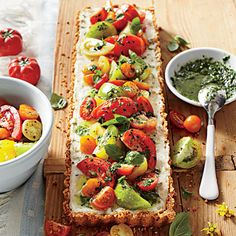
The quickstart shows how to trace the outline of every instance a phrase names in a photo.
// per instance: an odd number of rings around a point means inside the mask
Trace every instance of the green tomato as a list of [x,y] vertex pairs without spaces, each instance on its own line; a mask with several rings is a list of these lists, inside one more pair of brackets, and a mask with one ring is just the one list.
[[121,87],[115,85],[110,83],[104,83],[100,88],[98,92],[98,96],[103,99],[107,100],[111,98],[120,97],[118,96],[123,96],[124,94],[121,88]]
[[125,76],[123,74],[115,61],[112,61],[111,65],[110,74],[109,73],[110,80],[121,80],[125,78]]
[[22,125],[22,132],[25,138],[26,137],[28,140],[33,141],[38,141],[40,138],[42,134],[42,123],[37,120],[25,120]]
[[182,137],[175,145],[172,154],[172,162],[174,166],[182,168],[191,168],[195,166],[196,166],[202,155],[201,145],[197,140],[193,139],[190,137]]

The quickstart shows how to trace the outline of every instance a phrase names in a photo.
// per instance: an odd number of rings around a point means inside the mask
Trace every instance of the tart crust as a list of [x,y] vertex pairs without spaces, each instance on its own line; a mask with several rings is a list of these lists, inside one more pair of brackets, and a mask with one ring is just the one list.
[[[174,198],[175,192],[173,186],[173,180],[171,176],[169,176],[169,182],[168,180],[169,188],[168,195],[166,201],[166,209],[162,209],[155,212],[145,210],[141,210],[134,212],[129,210],[125,210],[118,212],[114,212],[110,214],[98,214],[86,212],[73,212],[70,207],[70,184],[71,166],[70,149],[71,145],[70,134],[70,121],[73,116],[74,105],[73,96],[73,89],[70,91],[69,108],[69,114],[67,118],[68,129],[66,145],[67,149],[65,155],[66,155],[65,164],[66,167],[64,184],[65,188],[63,192],[64,196],[63,209],[68,218],[70,223],[73,223],[77,226],[95,226],[101,224],[115,224],[124,223],[129,225],[132,227],[136,226],[149,227],[160,227],[163,225],[168,224],[172,222],[175,216],[174,205],[175,201]],[[79,11],[76,18],[76,30],[73,49],[72,56],[72,65],[71,84],[71,88],[75,88],[74,87],[75,76],[76,50],[76,45],[79,39],[80,22],[79,17],[81,12]],[[159,29],[157,26],[153,7],[145,10],[151,11],[153,16],[153,23],[156,31],[157,39],[155,42],[157,45],[155,49],[156,59],[161,62],[161,54],[159,36]],[[166,145],[169,145],[167,123],[166,119],[167,115],[165,111],[165,107],[162,105],[163,109],[160,112],[162,119],[162,123],[164,131]],[[161,97],[164,105],[165,101],[163,93],[164,89],[164,84],[161,67],[157,69],[158,73],[156,76],[161,86],[162,92]]]

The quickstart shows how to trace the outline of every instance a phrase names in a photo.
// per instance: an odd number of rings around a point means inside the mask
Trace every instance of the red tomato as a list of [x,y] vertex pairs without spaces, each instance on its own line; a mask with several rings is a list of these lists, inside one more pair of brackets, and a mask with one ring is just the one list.
[[128,81],[124,80],[114,80],[112,81],[108,81],[108,82],[118,86],[121,86]]
[[22,120],[31,119],[38,119],[39,115],[37,111],[32,107],[26,104],[21,104],[19,107],[19,114]]
[[127,14],[126,16],[121,9],[117,9],[115,13],[116,17],[116,19],[113,23],[113,24],[118,31],[120,31],[124,29],[128,22]]
[[106,73],[104,74],[103,74],[101,78],[94,86],[95,89],[96,87],[97,91],[103,84],[109,80],[109,77],[107,73]]
[[32,84],[35,85],[37,84],[40,78],[40,68],[38,63],[36,59],[27,57],[25,56],[21,56],[17,58],[12,60],[9,65],[8,67],[9,73],[10,76],[16,78],[23,80]]
[[109,232],[103,231],[98,233],[94,236],[110,236]]
[[23,42],[21,34],[17,31],[9,28],[5,29],[0,31],[0,56],[6,56],[15,55],[19,54],[22,50],[23,46]]
[[[111,164],[108,162],[102,159],[94,157],[90,158],[87,158],[81,161],[77,164],[77,168],[81,170],[85,175],[91,178],[94,177],[98,178],[102,180],[102,185],[105,186],[107,185],[108,186],[114,187],[115,182],[115,178],[110,171]],[[108,177],[106,180],[104,179],[107,177]]]
[[95,197],[90,204],[94,207],[99,210],[105,210],[113,206],[114,203],[116,198],[115,195],[114,189],[109,186],[105,186]]
[[96,106],[96,101],[95,99],[90,97],[86,97],[83,101],[80,107],[80,115],[83,119],[88,120],[92,119],[92,112]]
[[22,122],[20,118],[20,116],[17,110],[12,106],[8,105],[4,105],[0,107],[0,127],[5,128],[11,133],[11,137],[16,140],[20,140],[22,136]]
[[149,118],[143,114],[141,114],[139,115],[130,119],[130,123],[133,128],[140,129],[146,131],[148,133],[150,133],[156,130],[157,123],[157,119],[154,117]]
[[117,43],[119,36],[117,35],[112,35],[114,36],[107,37],[105,40],[105,41],[115,45],[113,51],[112,49],[112,53],[111,54],[116,57],[119,57],[121,54],[121,48],[119,44]]
[[92,111],[92,116],[94,119],[98,119],[101,117],[105,119],[106,121],[114,118],[114,115],[112,114],[117,114],[129,117],[133,114],[137,113],[137,107],[135,102],[131,99],[127,97],[118,97],[116,98],[112,98],[108,100],[107,100],[97,107]]
[[5,128],[1,128],[0,126],[0,140],[6,139],[10,137],[11,135],[11,133],[9,132],[10,131]]
[[138,12],[134,6],[134,5],[129,4],[125,3],[126,4],[122,4],[120,8],[125,15],[127,17],[128,21],[132,21],[133,18],[138,17],[139,17],[139,13]]
[[121,175],[125,175],[126,176],[131,174],[134,168],[134,167],[133,165],[125,164],[121,164],[120,163],[121,167],[117,168],[117,174],[123,176]]
[[201,127],[201,119],[196,115],[191,115],[187,117],[184,122],[183,125],[185,129],[192,133],[195,133],[199,131]]
[[154,169],[156,164],[156,149],[155,144],[150,137],[146,135],[143,131],[136,129],[130,129],[126,131],[121,138],[122,142],[131,150],[136,151],[145,152],[148,159],[148,166],[150,169]]
[[112,35],[114,36],[110,36],[106,38],[105,37],[105,41],[111,43],[111,44],[115,44],[117,41],[119,37],[118,35]]
[[156,188],[154,187],[156,187],[158,183],[158,179],[157,175],[153,172],[145,174],[142,178],[141,181],[138,182],[137,185],[142,191],[150,191],[154,189]]
[[170,110],[169,117],[172,124],[173,125],[179,128],[183,129],[184,127],[185,116],[182,114],[173,110],[171,112]]
[[45,222],[44,229],[45,227],[45,232],[46,236],[69,236],[71,231],[71,226],[69,226],[63,225],[52,220],[46,220]]
[[148,112],[153,114],[154,112],[153,108],[151,104],[147,98],[143,96],[139,96],[137,99],[138,106],[138,110],[140,111],[144,111],[144,112],[148,113]]
[[100,21],[103,21],[107,18],[108,12],[103,8],[101,9],[93,15],[90,17],[90,20],[91,24],[94,24]]
[[0,107],[3,105],[9,105],[9,103],[4,99],[0,98]]

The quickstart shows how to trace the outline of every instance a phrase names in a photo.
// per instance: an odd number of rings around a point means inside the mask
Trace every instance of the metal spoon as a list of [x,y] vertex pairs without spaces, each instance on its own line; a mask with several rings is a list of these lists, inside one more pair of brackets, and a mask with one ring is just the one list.
[[208,85],[199,91],[198,95],[198,99],[201,104],[207,112],[208,114],[207,138],[206,143],[206,159],[205,163],[199,191],[200,196],[205,199],[210,200],[215,200],[219,195],[219,191],[217,181],[215,164],[214,149],[214,135],[215,131],[214,122],[214,117],[215,113],[221,109],[225,103],[226,99],[226,93],[224,89],[220,89],[213,85]]

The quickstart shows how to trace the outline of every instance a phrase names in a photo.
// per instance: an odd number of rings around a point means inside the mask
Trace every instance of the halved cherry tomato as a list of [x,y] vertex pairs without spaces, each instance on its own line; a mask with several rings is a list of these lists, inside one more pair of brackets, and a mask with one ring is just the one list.
[[141,111],[143,111],[147,113],[152,113],[153,115],[154,111],[153,108],[150,102],[147,98],[143,96],[139,96],[137,99],[138,106],[138,110]]
[[150,169],[154,169],[156,164],[156,149],[155,144],[150,137],[146,135],[143,131],[136,129],[130,129],[126,131],[121,138],[122,141],[130,150],[144,152],[146,155],[148,159],[148,166]]
[[115,195],[114,189],[109,186],[105,186],[95,197],[90,204],[94,207],[99,210],[105,210],[113,206],[114,203],[116,198]]
[[184,122],[183,125],[185,129],[192,133],[195,133],[199,131],[201,127],[201,121],[200,117],[199,117],[196,115],[191,115],[187,117]]
[[81,136],[80,139],[80,149],[82,153],[87,154],[92,154],[97,145],[96,142],[96,141],[92,136],[86,135],[85,136]]
[[98,193],[100,190],[101,185],[101,181],[97,178],[91,178],[89,179],[88,179],[86,183],[83,186],[81,190],[82,195],[87,197],[91,197]]
[[117,168],[117,174],[120,175],[124,175],[126,176],[131,174],[134,168],[134,165],[125,164],[121,164],[120,163],[121,167]]
[[118,86],[121,86],[128,81],[124,80],[111,80],[113,81],[108,81],[108,82]]
[[101,78],[94,86],[95,89],[96,87],[97,91],[103,84],[109,80],[109,77],[107,73],[106,73],[104,74],[103,74]]
[[38,119],[39,115],[38,113],[33,107],[26,104],[21,104],[19,107],[19,114],[22,120],[31,119]]
[[126,16],[121,9],[117,9],[116,11],[115,9],[115,16],[116,14],[115,21],[114,20],[113,24],[118,31],[120,31],[124,29],[128,22],[127,14]]
[[118,225],[114,225],[111,227],[110,234],[112,236],[134,236],[134,233],[133,233],[131,228],[127,225],[122,223]]
[[9,105],[9,103],[4,99],[0,98],[0,107],[3,105]]
[[[114,187],[115,181],[115,177],[110,171],[111,164],[108,162],[102,159],[94,157],[90,158],[86,158],[81,161],[77,164],[77,168],[81,170],[82,172],[82,173],[91,178],[95,177],[100,179],[102,183],[102,186],[107,186]],[[106,181],[105,179],[106,177]]]
[[22,136],[22,122],[19,114],[17,110],[12,106],[8,105],[4,105],[0,107],[0,127],[5,128],[11,133],[11,137],[16,140],[20,140]]
[[149,191],[154,190],[158,183],[158,178],[156,174],[156,173],[153,172],[145,174],[142,178],[141,181],[138,182],[137,185],[142,191]]
[[121,48],[117,42],[119,38],[119,36],[117,35],[112,35],[114,36],[107,37],[105,40],[105,41],[115,45],[114,49],[113,49],[111,54],[115,56],[115,57],[119,57],[121,54]]
[[91,24],[94,24],[100,21],[104,21],[107,17],[108,13],[105,9],[106,8],[103,8],[101,9],[93,15],[90,17],[90,20]]
[[150,88],[150,85],[148,83],[136,81],[136,80],[131,81],[134,82],[137,86],[139,89],[143,90],[147,90],[147,92]]
[[107,100],[103,103],[97,107],[92,111],[92,116],[94,119],[98,119],[101,117],[105,119],[106,121],[114,118],[114,115],[112,114],[117,114],[129,117],[133,114],[137,113],[138,110],[137,109],[136,103],[131,99],[127,97],[116,97],[118,98],[114,98]]
[[173,125],[179,128],[183,129],[184,127],[184,123],[185,119],[186,119],[184,115],[180,113],[173,110],[172,109],[169,113],[169,117],[172,124]]
[[45,223],[44,227],[45,229],[45,235],[48,236],[69,236],[71,231],[71,226],[69,226],[63,225],[52,220],[46,220]]
[[80,115],[83,119],[88,120],[92,119],[92,112],[96,106],[96,101],[95,99],[90,97],[86,97],[83,101],[80,107]]
[[140,114],[140,115],[133,117],[130,119],[130,123],[133,128],[144,130],[145,132],[150,133],[156,130],[157,122],[157,121],[156,117],[151,117],[149,118],[143,114]]
[[122,67],[120,68],[122,72],[125,76],[126,77],[130,79],[131,78],[135,77],[136,74],[135,69],[130,63],[124,63],[120,66]]
[[11,133],[5,128],[1,128],[0,126],[0,140],[6,139],[10,137],[11,135]]
[[122,11],[126,16],[129,21],[132,21],[133,18],[138,17],[139,17],[139,14],[134,5],[129,4],[125,3],[123,4],[122,4],[120,8]]
[[94,73],[90,74],[84,75],[83,80],[84,78],[84,81],[87,85],[92,86],[94,85],[94,83],[93,79]]
[[130,81],[129,81],[125,83],[124,84],[122,87],[122,88],[124,91],[126,95],[127,96],[132,98],[136,96],[138,94],[139,90],[139,89],[136,85],[136,84]]

